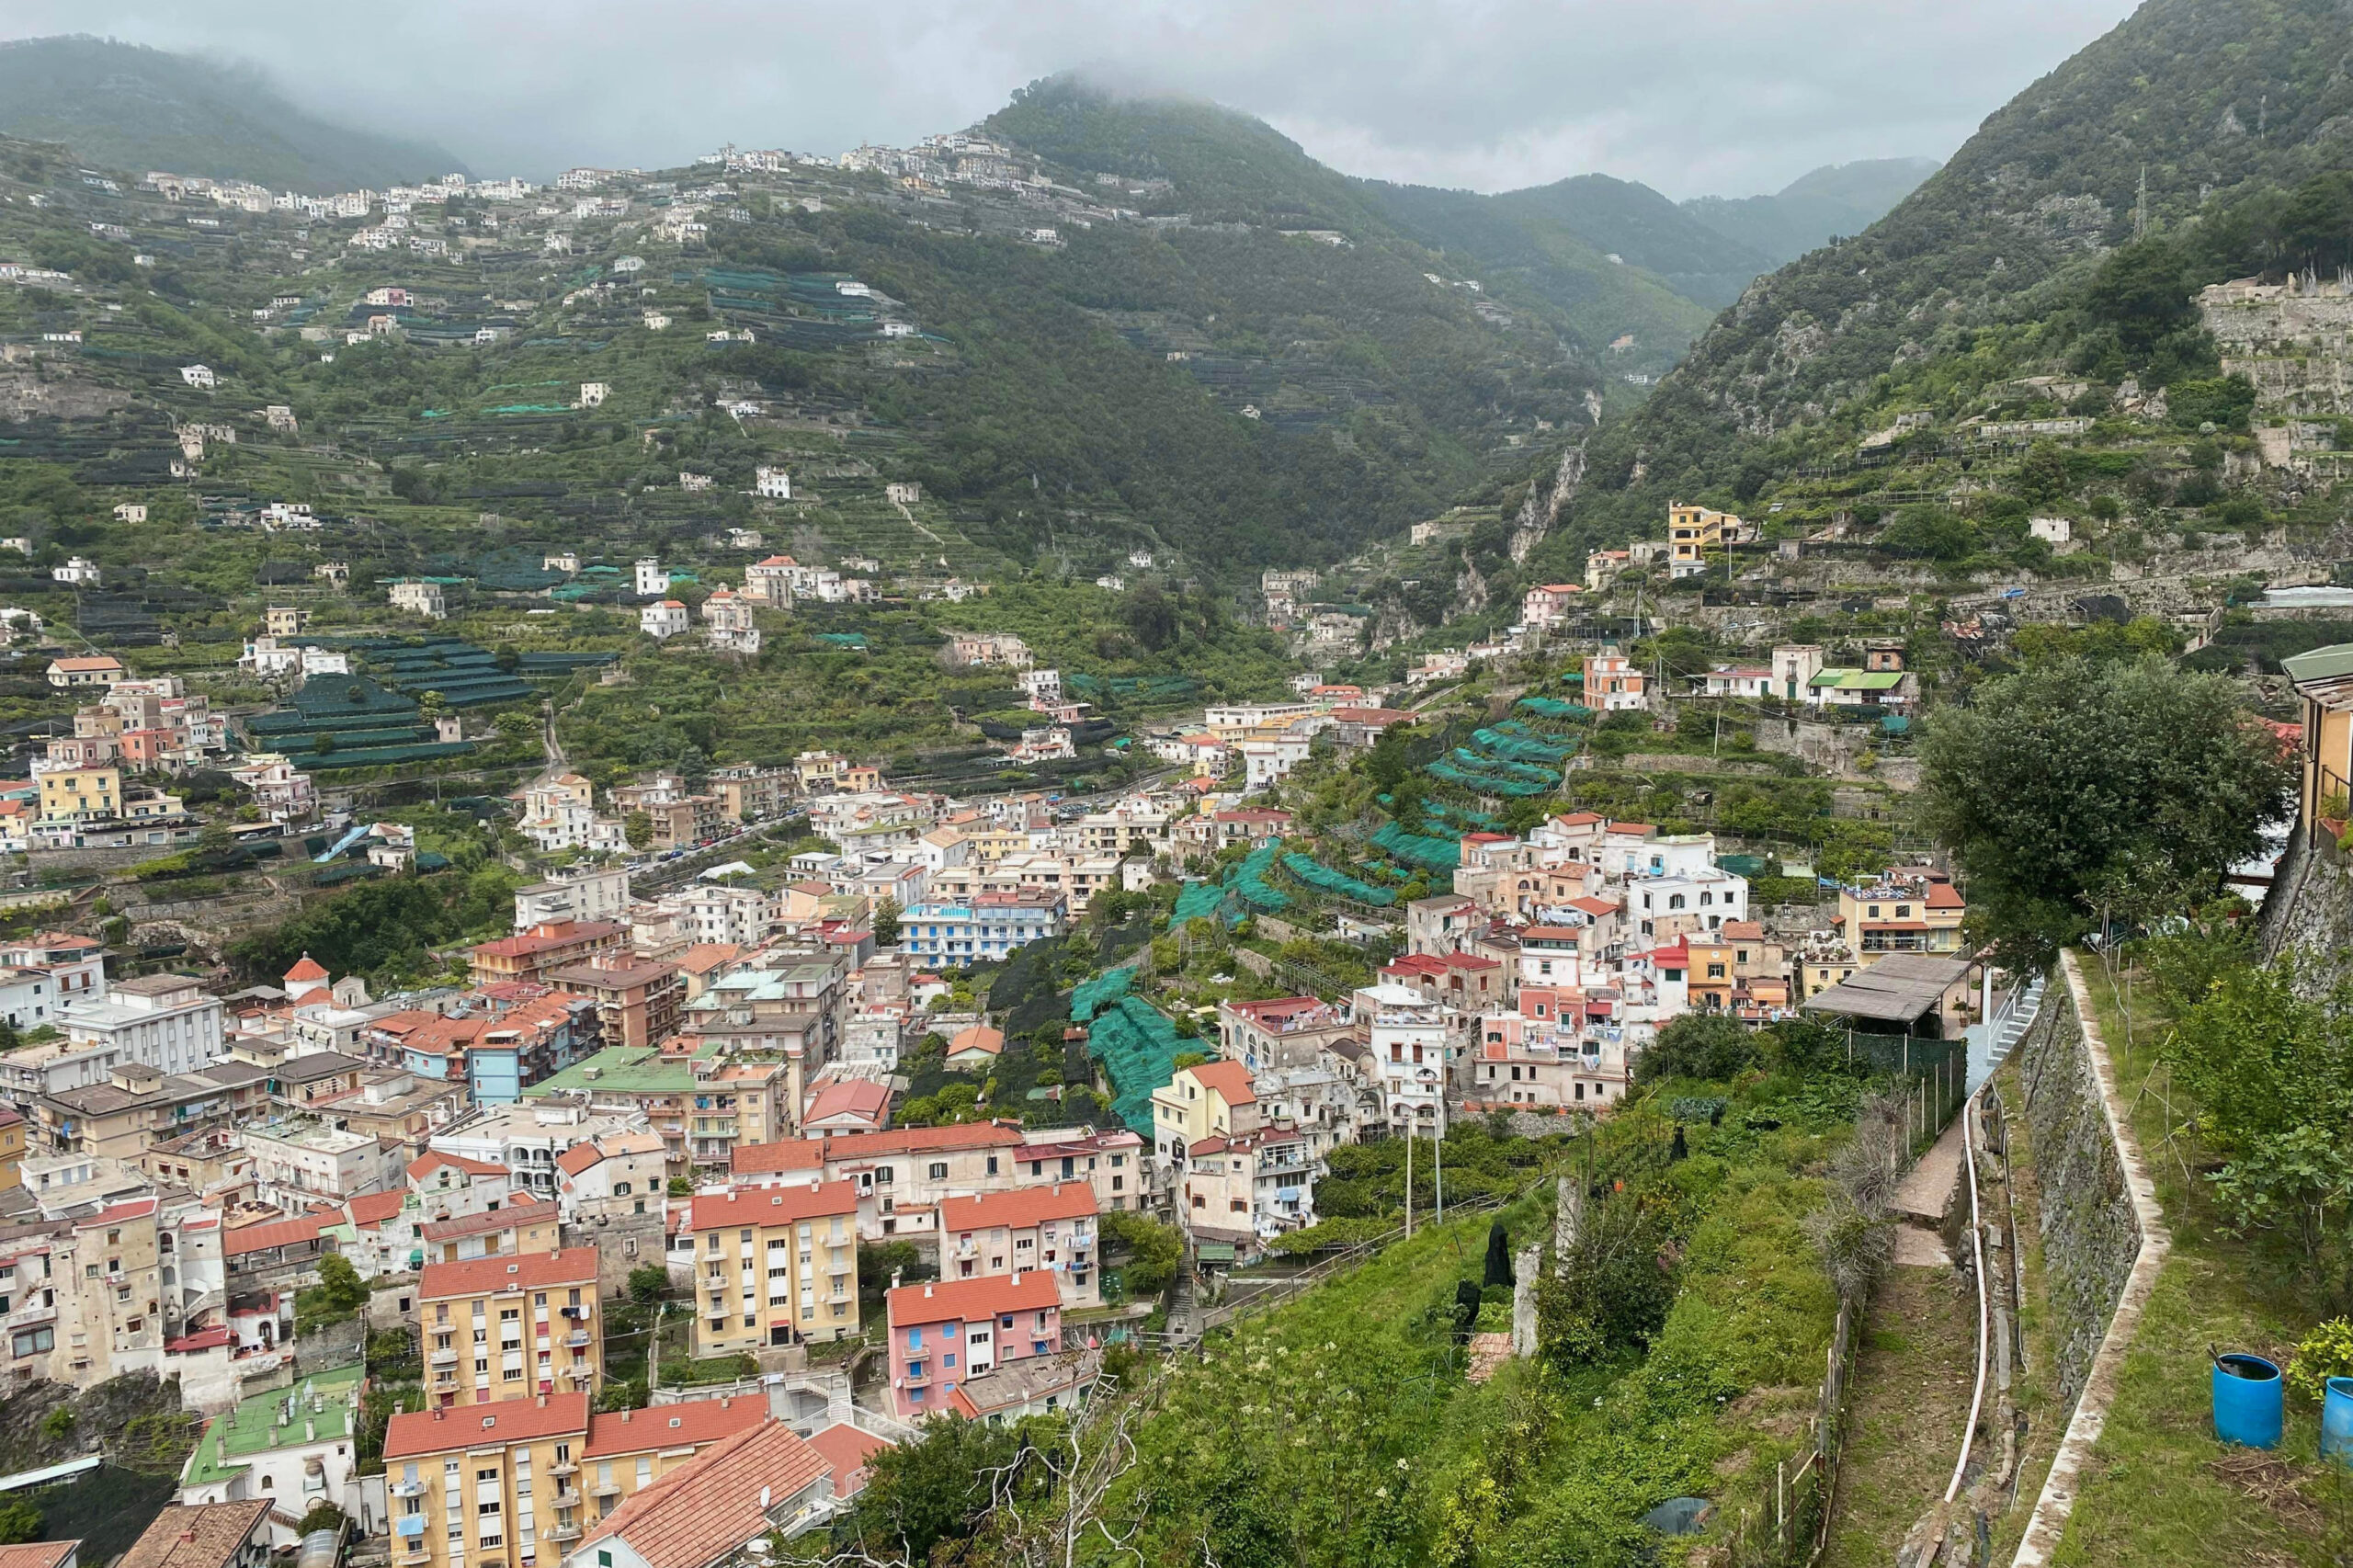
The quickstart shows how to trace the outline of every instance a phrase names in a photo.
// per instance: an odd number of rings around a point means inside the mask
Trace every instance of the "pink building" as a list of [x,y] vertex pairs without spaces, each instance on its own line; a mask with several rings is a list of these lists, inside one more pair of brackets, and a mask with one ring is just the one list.
[[912,1421],[950,1407],[950,1395],[968,1378],[1013,1362],[1054,1354],[1061,1349],[1061,1295],[1051,1273],[1033,1271],[990,1278],[901,1287],[887,1293],[891,1385],[894,1413]]

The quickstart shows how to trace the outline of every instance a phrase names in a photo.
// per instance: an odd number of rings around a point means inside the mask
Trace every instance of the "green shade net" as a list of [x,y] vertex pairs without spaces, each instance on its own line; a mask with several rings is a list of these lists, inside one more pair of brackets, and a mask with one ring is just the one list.
[[1284,856],[1281,863],[1290,873],[1309,887],[1369,904],[1388,905],[1395,903],[1396,895],[1392,890],[1369,884],[1345,873],[1325,866],[1302,854],[1293,853]]
[[1173,911],[1172,924],[1180,926],[1190,920],[1198,918],[1215,918],[1220,913],[1225,901],[1225,891],[1221,883],[1208,881],[1196,881],[1185,883],[1181,888]]
[[1254,911],[1279,912],[1290,908],[1291,902],[1288,895],[1266,882],[1265,875],[1274,863],[1279,846],[1277,841],[1270,840],[1245,858],[1236,869],[1231,886],[1233,892]]
[[1072,994],[1070,1016],[1074,1022],[1083,1024],[1090,1022],[1105,1008],[1116,1003],[1127,994],[1134,975],[1134,966],[1129,965],[1109,970],[1077,985]]
[[1451,871],[1460,866],[1460,844],[1454,839],[1411,834],[1392,822],[1385,824],[1372,835],[1372,842],[1399,862],[1425,869]]
[[1151,1094],[1173,1080],[1175,1056],[1184,1050],[1200,1050],[1202,1042],[1180,1040],[1170,1019],[1137,997],[1122,996],[1095,1017],[1088,1029],[1087,1051],[1112,1088],[1114,1111],[1126,1125],[1148,1140],[1154,1136]]

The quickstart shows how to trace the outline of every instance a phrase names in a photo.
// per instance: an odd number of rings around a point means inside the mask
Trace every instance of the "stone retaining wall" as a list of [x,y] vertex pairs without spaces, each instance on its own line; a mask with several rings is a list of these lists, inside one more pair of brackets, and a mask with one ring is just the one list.
[[2054,982],[2036,1020],[2020,1041],[2017,1053],[2040,1195],[2040,1226],[2061,1406],[2074,1407],[2143,1240],[2108,1124],[2070,988]]

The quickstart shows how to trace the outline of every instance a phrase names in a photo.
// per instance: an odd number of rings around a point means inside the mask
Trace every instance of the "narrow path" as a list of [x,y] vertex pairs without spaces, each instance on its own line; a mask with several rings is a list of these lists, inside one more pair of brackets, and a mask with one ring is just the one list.
[[893,506],[898,509],[910,527],[943,550],[948,547],[942,539],[916,519],[911,510],[905,504],[893,502]]

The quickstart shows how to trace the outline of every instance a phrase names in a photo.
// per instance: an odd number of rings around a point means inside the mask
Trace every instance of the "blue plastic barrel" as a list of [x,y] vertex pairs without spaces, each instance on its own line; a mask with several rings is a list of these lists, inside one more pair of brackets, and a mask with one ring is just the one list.
[[2248,1354],[2230,1354],[2220,1357],[2211,1375],[2213,1415],[2216,1436],[2223,1442],[2254,1449],[2272,1449],[2281,1441],[2284,1421],[2284,1385],[2279,1368],[2267,1358]]
[[2340,1463],[2353,1466],[2353,1377],[2339,1377],[2326,1379],[2322,1421],[2321,1453],[2325,1458],[2333,1458]]

